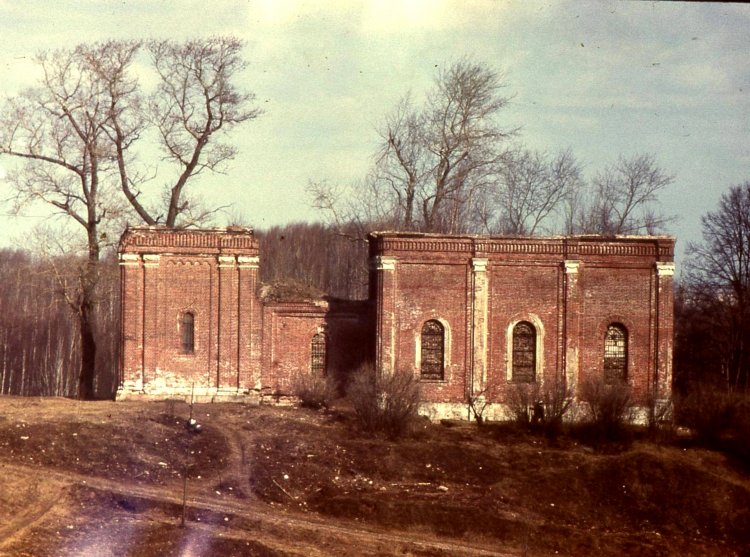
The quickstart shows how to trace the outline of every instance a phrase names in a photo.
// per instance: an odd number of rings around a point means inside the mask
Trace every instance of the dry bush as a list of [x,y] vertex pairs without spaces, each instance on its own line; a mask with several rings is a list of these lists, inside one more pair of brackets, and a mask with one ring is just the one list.
[[518,425],[524,428],[531,424],[534,413],[534,408],[540,401],[540,390],[537,383],[514,383],[509,386],[508,403],[513,417],[513,421]]
[[483,415],[488,406],[489,402],[486,398],[486,389],[474,395],[469,396],[468,401],[470,416],[474,416],[478,426],[481,427],[484,423],[484,419]]
[[572,389],[568,388],[563,381],[553,378],[542,383],[541,388],[538,383],[517,383],[510,386],[508,403],[515,422],[522,427],[531,427],[542,431],[547,435],[553,437],[561,432],[564,417],[571,407],[574,399]]
[[322,377],[324,376],[309,374],[299,374],[294,379],[292,385],[292,392],[299,398],[301,407],[317,409],[328,408],[332,402],[338,397],[338,390],[335,380],[330,376]]
[[351,378],[347,393],[354,409],[358,424],[365,431],[383,433],[391,438],[400,437],[409,431],[417,415],[419,404],[419,385],[410,372],[398,371],[392,374],[379,374],[372,363],[362,364]]
[[625,439],[629,424],[633,416],[633,404],[630,386],[625,383],[606,383],[603,378],[585,380],[581,387],[580,398],[588,407],[590,432],[594,435],[594,441],[598,443],[609,441],[621,441]]
[[735,419],[740,402],[740,397],[719,387],[711,385],[697,385],[692,387],[687,395],[678,398],[676,407],[678,422],[694,430],[700,442],[710,445],[716,444],[720,439],[732,426]]
[[574,401],[574,393],[572,388],[559,378],[553,378],[544,382],[541,391],[541,401],[544,409],[542,424],[545,435],[549,437],[555,437],[561,433],[563,421]]

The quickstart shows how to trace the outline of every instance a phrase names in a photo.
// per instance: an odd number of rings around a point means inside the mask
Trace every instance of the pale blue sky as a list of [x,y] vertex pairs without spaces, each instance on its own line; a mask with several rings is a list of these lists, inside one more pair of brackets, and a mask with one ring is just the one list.
[[[237,211],[258,227],[315,217],[303,192],[309,179],[348,184],[364,176],[377,139],[375,128],[407,90],[419,95],[429,86],[437,68],[465,55],[505,72],[509,93],[516,95],[504,115],[507,126],[522,126],[521,140],[533,148],[552,150],[571,147],[589,175],[622,155],[651,152],[676,181],[661,197],[667,211],[681,215],[669,232],[678,235],[680,253],[688,241],[700,238],[700,215],[715,206],[722,191],[750,178],[750,7],[736,4],[657,2],[515,2],[479,0],[241,1],[28,1],[0,0],[0,94],[11,95],[35,80],[30,58],[36,51],[109,38],[180,38],[227,33],[246,40],[249,68],[241,81],[256,94],[266,114],[236,131],[234,138],[241,151],[225,176],[203,178],[199,187],[219,203],[234,203]],[[1,242],[31,220],[5,217]]]

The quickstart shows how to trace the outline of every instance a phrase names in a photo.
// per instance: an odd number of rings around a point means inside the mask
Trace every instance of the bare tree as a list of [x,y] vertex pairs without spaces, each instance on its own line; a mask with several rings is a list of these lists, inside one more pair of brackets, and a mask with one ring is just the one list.
[[657,164],[653,155],[636,155],[628,158],[621,156],[616,164],[607,168],[595,176],[589,198],[590,203],[570,209],[577,214],[577,229],[572,232],[611,234],[627,234],[654,233],[662,229],[672,218],[658,211],[658,193],[673,182],[673,177],[665,173]]
[[[61,291],[77,317],[80,336],[81,362],[78,393],[81,398],[92,398],[97,354],[92,321],[102,248],[117,235],[117,219],[125,217],[126,200],[146,224],[191,225],[211,211],[195,211],[201,206],[188,198],[185,188],[188,181],[205,170],[217,170],[234,155],[234,148],[213,138],[260,113],[251,107],[252,96],[238,92],[231,81],[244,68],[239,40],[222,37],[185,42],[155,41],[147,45],[159,83],[147,101],[132,70],[141,46],[140,42],[112,41],[41,53],[35,58],[44,75],[38,85],[9,100],[0,114],[0,154],[15,157],[23,162],[9,174],[8,180],[15,190],[14,205],[16,211],[35,203],[45,204],[83,232],[86,253],[73,285],[67,278]],[[141,199],[141,187],[153,177],[144,169],[137,146],[155,129],[167,161],[176,164],[179,170],[175,183],[167,188],[162,212]]]
[[[149,114],[158,131],[166,160],[176,165],[179,170],[178,178],[165,192],[167,214],[164,223],[169,227],[174,227],[181,216],[200,222],[203,212],[192,212],[194,202],[185,196],[185,187],[189,179],[206,170],[217,171],[236,154],[236,147],[228,143],[219,141],[216,136],[231,129],[236,125],[255,118],[262,112],[253,105],[254,95],[239,91],[232,81],[247,66],[241,55],[242,42],[236,38],[216,37],[179,43],[171,41],[154,41],[148,44],[148,49],[160,80],[156,90],[149,100]],[[161,220],[161,215],[143,219],[147,222],[154,223]]]
[[372,190],[373,198],[387,201],[384,210],[397,228],[447,232],[462,232],[467,226],[468,212],[482,188],[490,183],[494,168],[501,156],[501,142],[514,132],[500,128],[496,118],[509,99],[501,94],[503,84],[501,75],[487,67],[462,59],[440,72],[422,107],[416,107],[410,96],[405,97],[387,119],[381,133],[381,146],[377,154],[375,169],[365,185]]
[[68,293],[66,300],[76,315],[80,337],[81,362],[78,392],[80,399],[93,397],[96,351],[92,320],[94,290],[97,282],[102,240],[100,227],[102,220],[119,212],[116,193],[106,179],[112,160],[105,131],[111,106],[107,94],[86,58],[85,46],[73,49],[40,54],[37,59],[44,73],[41,85],[11,100],[2,118],[0,153],[22,158],[26,164],[10,173],[9,181],[15,189],[15,209],[40,201],[82,228],[85,235],[85,256],[79,269],[75,294]]
[[[539,233],[544,225],[560,212],[564,201],[576,192],[581,182],[581,173],[580,168],[571,151],[566,150],[553,157],[547,154],[518,147],[507,152],[499,167],[497,181],[487,189],[486,196],[475,212],[481,221],[478,227],[489,233],[500,233],[514,235],[534,235]],[[556,228],[553,221],[545,230]]]
[[750,181],[733,187],[721,197],[717,210],[709,212],[702,218],[702,243],[689,245],[689,259],[687,264],[689,281],[694,287],[713,298],[712,311],[720,311],[722,315],[724,341],[728,341],[729,348],[722,372],[729,388],[733,390],[750,386],[749,376],[750,364],[750,279]]

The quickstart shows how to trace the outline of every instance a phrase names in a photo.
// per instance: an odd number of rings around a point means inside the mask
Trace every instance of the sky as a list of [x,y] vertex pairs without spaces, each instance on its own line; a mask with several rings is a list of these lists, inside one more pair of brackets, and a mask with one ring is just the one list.
[[[667,231],[678,238],[678,262],[689,242],[700,241],[700,216],[715,208],[722,193],[750,177],[750,5],[695,2],[544,2],[472,0],[183,0],[44,0],[0,0],[0,97],[13,96],[39,77],[32,59],[36,52],[106,39],[161,38],[183,39],[229,33],[245,40],[248,65],[238,84],[255,95],[264,115],[234,131],[231,138],[240,151],[224,175],[205,177],[193,186],[213,202],[234,207],[229,211],[257,228],[319,218],[304,190],[310,180],[350,185],[363,177],[371,165],[381,123],[402,97],[410,91],[418,97],[429,88],[438,70],[465,56],[502,72],[512,100],[501,115],[503,125],[521,128],[519,140],[530,148],[553,152],[570,147],[588,176],[623,157],[648,152],[675,181],[660,197],[665,212],[679,216]],[[1,216],[0,244],[9,245],[43,214],[33,210],[23,217]],[[3,177],[7,159],[0,158],[0,192],[4,186]]]

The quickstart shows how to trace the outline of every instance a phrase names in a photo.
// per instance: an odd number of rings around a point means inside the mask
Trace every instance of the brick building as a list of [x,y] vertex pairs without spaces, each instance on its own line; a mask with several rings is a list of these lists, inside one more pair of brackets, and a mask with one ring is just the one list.
[[371,298],[376,305],[376,361],[382,371],[409,370],[421,378],[422,411],[432,417],[468,417],[467,398],[480,396],[488,403],[485,418],[507,418],[507,403],[515,384],[559,381],[576,388],[589,378],[606,377],[608,382],[622,380],[631,385],[635,398],[643,405],[651,393],[665,399],[672,390],[673,297],[672,290],[674,239],[669,237],[614,237],[502,238],[393,233],[374,233],[369,240],[372,261]]
[[278,299],[261,295],[258,273],[261,255],[251,229],[175,230],[143,226],[124,232],[120,246],[123,359],[118,397],[187,395],[194,389],[196,396],[214,399],[257,398],[264,395],[289,394],[296,374],[345,373],[370,358],[381,372],[407,371],[420,379],[424,414],[468,418],[467,399],[480,396],[488,402],[488,418],[507,417],[507,401],[513,385],[557,380],[575,386],[590,377],[604,376],[609,381],[628,381],[638,401],[650,396],[666,397],[671,390],[672,324],[673,237],[612,237],[500,238],[403,233],[373,233],[370,238],[371,272],[369,301],[360,302],[324,299]]

